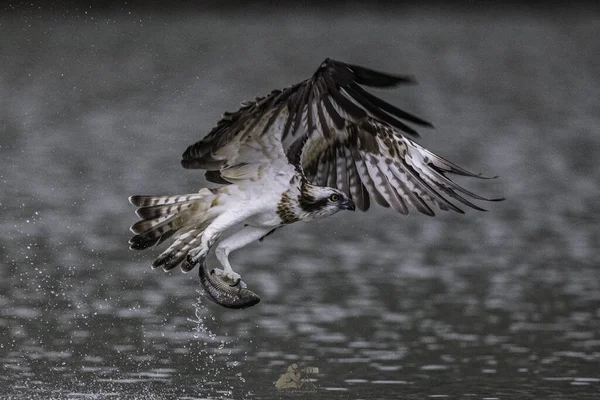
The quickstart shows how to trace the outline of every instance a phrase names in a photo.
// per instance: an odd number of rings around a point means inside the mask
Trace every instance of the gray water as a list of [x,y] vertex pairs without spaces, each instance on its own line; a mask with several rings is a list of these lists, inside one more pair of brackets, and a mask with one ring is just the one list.
[[[430,5],[421,9],[335,8],[192,10],[164,14],[124,7],[112,12],[84,8],[5,11],[0,17],[0,231],[0,398],[266,399],[293,396],[276,390],[274,383],[291,363],[319,369],[311,378],[318,391],[294,395],[298,398],[405,399],[442,398],[493,399],[600,398],[600,202],[598,198],[600,134],[600,17],[589,10],[480,9],[468,11]],[[420,143],[469,169],[500,177],[492,181],[462,182],[482,194],[507,197],[505,202],[484,205],[491,211],[404,217],[376,207],[367,213],[343,213],[323,222],[290,226],[234,254],[231,260],[248,284],[263,300],[255,308],[239,311],[226,310],[200,297],[197,275],[149,269],[159,249],[140,253],[127,250],[128,228],[136,218],[126,199],[130,194],[194,192],[206,183],[199,172],[183,170],[178,164],[182,151],[209,131],[223,111],[236,109],[239,102],[307,78],[326,57],[416,76],[421,84],[376,94],[434,122],[436,130],[423,130]]]

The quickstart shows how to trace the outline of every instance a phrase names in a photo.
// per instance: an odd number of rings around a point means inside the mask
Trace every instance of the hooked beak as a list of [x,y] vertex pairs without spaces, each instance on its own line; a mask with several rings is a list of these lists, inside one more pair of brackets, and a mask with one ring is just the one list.
[[347,199],[340,205],[342,209],[353,211],[356,209],[355,204],[352,199]]

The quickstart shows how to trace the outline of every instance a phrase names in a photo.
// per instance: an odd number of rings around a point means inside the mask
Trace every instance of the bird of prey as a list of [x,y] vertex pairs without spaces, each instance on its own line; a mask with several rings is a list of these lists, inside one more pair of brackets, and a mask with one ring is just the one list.
[[449,174],[482,178],[427,150],[412,140],[419,135],[409,124],[430,127],[430,123],[388,103],[366,91],[364,87],[386,88],[414,82],[410,77],[393,75],[333,60],[326,59],[312,77],[292,86],[245,103],[236,112],[226,112],[211,132],[184,152],[181,163],[184,168],[205,170],[206,180],[221,185],[215,188],[202,188],[198,193],[170,196],[131,196],[129,200],[137,209],[136,213],[141,219],[130,228],[134,235],[129,242],[131,249],[146,249],[173,238],[171,245],[155,259],[152,266],[170,270],[179,265],[185,273],[202,262],[225,230],[243,224],[243,228],[219,242],[214,253],[222,266],[221,276],[234,286],[241,278],[231,267],[228,257],[231,252],[267,235],[277,228],[297,222],[306,222],[331,216],[342,210],[369,210],[372,201],[406,215],[411,207],[432,217],[435,209],[463,212],[452,200],[477,210],[484,210],[466,198],[494,201],[472,193],[451,180]]

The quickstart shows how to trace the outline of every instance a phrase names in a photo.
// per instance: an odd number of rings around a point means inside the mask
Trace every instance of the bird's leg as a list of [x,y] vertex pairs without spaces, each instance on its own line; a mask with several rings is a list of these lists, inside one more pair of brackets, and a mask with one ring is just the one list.
[[184,266],[184,270],[191,270],[195,265],[203,263],[211,248],[218,239],[223,231],[233,226],[237,221],[230,219],[226,213],[222,214],[206,227],[198,239],[201,243],[189,251],[185,262],[188,266]]
[[238,212],[234,215],[230,212],[224,212],[222,213],[210,223],[198,237],[199,244],[188,252],[183,270],[191,270],[195,265],[203,263],[211,248],[223,232],[241,222],[252,215],[253,211],[248,211],[245,215]]
[[247,226],[220,242],[217,246],[215,253],[218,260],[224,268],[222,275],[226,280],[230,281],[230,285],[237,285],[241,279],[240,275],[233,270],[228,259],[230,252],[245,246],[254,241],[259,239],[269,232],[273,228],[263,228]]

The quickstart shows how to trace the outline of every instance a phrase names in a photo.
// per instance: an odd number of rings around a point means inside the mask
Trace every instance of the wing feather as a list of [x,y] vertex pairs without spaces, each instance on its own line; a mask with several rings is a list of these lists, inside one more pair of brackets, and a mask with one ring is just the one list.
[[332,187],[336,188],[337,184],[336,182],[337,180],[337,161],[335,152],[335,148],[330,148],[328,152],[329,158],[329,168],[327,172],[327,176],[326,183],[322,186]]
[[316,184],[320,186],[322,186],[326,185],[328,172],[329,172],[329,160],[326,153],[321,154],[321,160],[318,165],[317,170],[316,179]]
[[368,92],[356,84],[352,84],[348,86],[358,96],[371,104],[381,110],[399,119],[403,119],[413,123],[418,124],[423,126],[434,127],[431,123],[398,108],[393,105],[386,102]]
[[372,115],[376,118],[407,133],[412,135],[419,138],[419,134],[413,129],[399,120],[393,117],[385,112],[380,108],[376,106],[350,86],[346,90],[350,96],[358,102],[362,106]]
[[[437,200],[423,193],[419,194],[421,191],[418,185],[410,181],[407,177],[405,173],[401,172],[397,163],[393,162],[388,165],[389,178],[398,192],[402,194],[403,197],[409,201],[412,206],[422,213],[431,216],[435,214],[427,204],[424,199],[427,199],[437,205]],[[440,208],[444,207],[443,204]]]
[[329,94],[335,102],[346,114],[357,120],[361,120],[367,117],[367,112],[362,108],[357,105],[345,96],[330,82]]
[[345,152],[343,148],[337,147],[335,148],[336,154],[336,180],[337,188],[345,193],[350,195],[348,176],[348,172],[346,168]]
[[[374,87],[389,87],[396,86],[400,84],[414,83],[413,78],[408,76],[392,75],[352,64],[343,64],[344,65],[353,72],[354,81],[359,84]],[[343,63],[331,60],[325,60],[324,65],[328,62],[337,64],[341,64]]]
[[322,100],[324,106],[327,113],[332,120],[336,128],[339,130],[343,129],[345,125],[345,121],[332,104],[330,100],[326,95]]
[[346,170],[348,177],[349,192],[346,192],[354,201],[359,210],[366,211],[370,208],[370,197],[360,178],[351,153],[351,150],[345,147],[339,147],[343,150],[346,163]]
[[405,215],[409,213],[405,203],[395,190],[392,187],[384,172],[383,172],[377,157],[371,154],[363,157],[367,170],[377,189],[376,189],[390,206],[396,211]]
[[359,153],[358,149],[352,148],[353,157],[357,172],[362,182],[367,190],[369,194],[380,206],[385,207],[389,207],[389,204],[377,188],[370,175],[368,172],[368,169],[365,162]]
[[332,130],[331,123],[329,123],[326,116],[322,106],[318,104],[317,107],[317,112],[318,114],[321,131],[325,139],[330,139],[332,135]]
[[427,178],[422,176],[411,166],[407,164],[403,159],[401,171],[405,172],[408,179],[419,191],[421,197],[438,205],[439,208],[443,210],[452,210],[461,213],[465,213],[460,209],[446,199],[430,185]]
[[315,113],[316,108],[318,108],[318,104],[314,100],[314,89],[310,87],[306,94],[307,98],[306,106],[307,110],[306,112],[307,120],[307,132],[309,136],[313,134],[316,127],[315,121],[317,117]]
[[[398,194],[420,212],[426,215],[430,216],[434,216],[435,214],[431,208],[427,204],[424,200],[419,197],[413,192],[406,187],[396,176],[391,168],[386,171],[388,177]],[[393,167],[392,163],[389,167]]]

